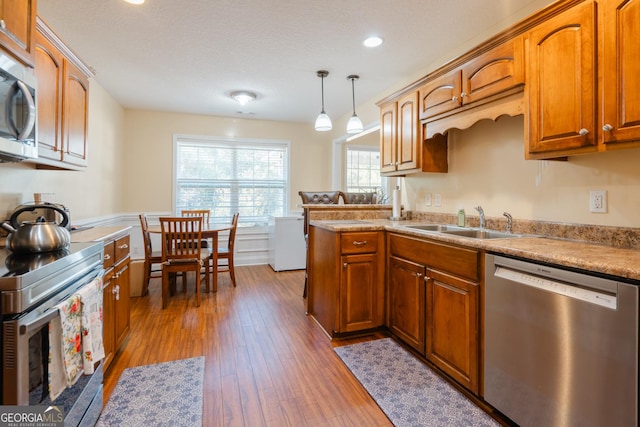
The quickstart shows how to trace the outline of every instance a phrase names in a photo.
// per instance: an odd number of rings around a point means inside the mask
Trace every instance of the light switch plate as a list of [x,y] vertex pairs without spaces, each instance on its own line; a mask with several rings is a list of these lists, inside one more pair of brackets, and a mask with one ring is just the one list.
[[424,205],[427,206],[431,206],[432,202],[431,193],[426,193],[425,196],[424,201]]
[[438,207],[441,206],[441,195],[438,193],[437,192],[434,196],[434,206]]

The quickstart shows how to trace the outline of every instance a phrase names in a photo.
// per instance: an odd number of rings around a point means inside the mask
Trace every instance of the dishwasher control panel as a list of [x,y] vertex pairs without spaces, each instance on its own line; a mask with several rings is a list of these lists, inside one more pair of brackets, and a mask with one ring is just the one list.
[[497,266],[494,274],[498,277],[529,286],[580,300],[615,310],[617,307],[617,299],[615,295],[583,288],[576,284],[569,284],[534,275],[500,266]]

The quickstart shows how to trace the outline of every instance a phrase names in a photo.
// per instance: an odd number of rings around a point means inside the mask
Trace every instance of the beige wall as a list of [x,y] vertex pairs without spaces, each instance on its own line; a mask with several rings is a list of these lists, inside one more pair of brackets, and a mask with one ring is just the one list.
[[30,163],[0,164],[0,215],[5,219],[19,203],[33,201],[33,192],[55,193],[55,201],[66,205],[71,211],[72,221],[111,215],[121,212],[123,208],[121,193],[124,186],[124,177],[120,166],[124,157],[125,143],[123,128],[124,124],[124,111],[103,88],[92,79],[90,85],[89,112],[89,166],[86,171],[38,170]]
[[128,212],[164,212],[172,210],[172,190],[173,142],[174,134],[180,134],[245,138],[261,138],[291,141],[290,160],[290,176],[291,180],[290,209],[294,209],[299,200],[298,190],[327,189],[330,184],[330,168],[331,140],[327,134],[315,132],[312,124],[289,123],[270,121],[227,118],[209,116],[132,110],[127,110],[125,124],[128,156],[125,161],[125,171],[127,186],[124,197],[124,205]]
[[[640,227],[640,150],[627,150],[570,157],[568,162],[524,160],[524,116],[500,118],[497,122],[485,120],[466,130],[452,130],[449,139],[449,174],[421,174],[404,178],[404,205],[413,210],[434,212],[455,213],[462,207],[468,215],[477,215],[474,206],[483,206],[486,215],[498,217],[506,210],[516,218],[590,224],[632,227]],[[608,213],[589,213],[589,190],[606,190],[608,195]],[[426,207],[423,202],[426,193],[441,194],[442,207]]]

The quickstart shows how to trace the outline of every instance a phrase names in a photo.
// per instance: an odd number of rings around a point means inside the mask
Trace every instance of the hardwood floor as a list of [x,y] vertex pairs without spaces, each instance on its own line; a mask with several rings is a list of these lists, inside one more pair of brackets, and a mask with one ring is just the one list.
[[178,294],[170,298],[167,309],[161,310],[160,279],[152,279],[147,297],[132,298],[131,327],[130,337],[112,363],[105,377],[105,404],[111,394],[124,368],[205,355],[204,407],[203,426],[391,426],[390,421],[333,351],[333,347],[373,338],[367,337],[345,341],[332,342],[312,319],[305,315],[305,301],[303,297],[304,271],[274,273],[268,265],[236,267],[237,288],[233,288],[228,274],[220,274],[218,293],[202,293],[201,307],[195,307],[195,293],[191,283],[185,296],[178,287]]

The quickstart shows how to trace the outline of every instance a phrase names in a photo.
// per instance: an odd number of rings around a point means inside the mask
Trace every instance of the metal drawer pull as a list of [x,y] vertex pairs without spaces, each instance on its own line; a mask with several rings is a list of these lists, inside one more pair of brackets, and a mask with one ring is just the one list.
[[363,246],[367,245],[367,241],[366,240],[364,241],[355,241],[351,243],[355,246]]
[[613,130],[613,126],[609,124],[605,124],[603,127],[603,131],[608,132],[612,131]]
[[579,134],[582,136],[584,136],[588,134],[590,132],[587,129],[583,128],[579,130]]
[[104,260],[110,260],[111,258],[112,257],[108,254],[105,254],[104,256]]
[[127,249],[129,248],[128,244],[124,243],[126,244],[124,244],[120,246],[119,245],[119,249]]

